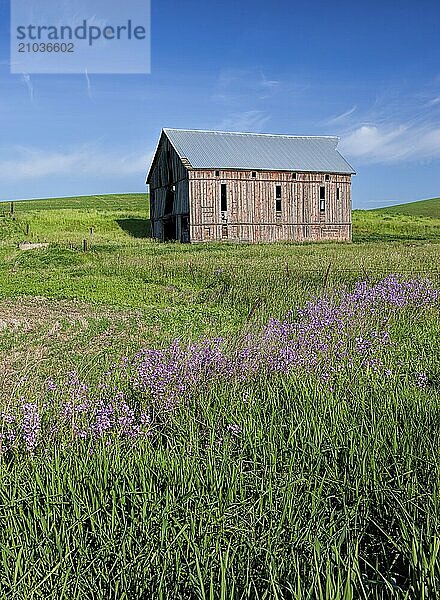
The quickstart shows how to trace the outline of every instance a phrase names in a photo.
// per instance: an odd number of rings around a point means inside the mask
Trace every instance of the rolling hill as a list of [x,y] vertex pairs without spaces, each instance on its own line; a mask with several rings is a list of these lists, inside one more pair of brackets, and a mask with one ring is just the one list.
[[391,214],[398,214],[419,217],[428,217],[438,219],[440,219],[440,198],[433,198],[430,199],[391,206],[375,210],[375,212]]

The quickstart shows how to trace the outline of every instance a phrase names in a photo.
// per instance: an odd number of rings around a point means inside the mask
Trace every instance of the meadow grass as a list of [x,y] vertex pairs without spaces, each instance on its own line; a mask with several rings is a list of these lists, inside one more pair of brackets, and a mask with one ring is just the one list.
[[378,241],[409,240],[439,239],[440,231],[440,198],[435,198],[427,200],[398,205],[380,209],[365,211],[354,211],[354,241]]
[[[440,592],[439,482],[440,463],[436,446],[440,431],[440,326],[438,302],[424,308],[417,305],[360,319],[351,341],[387,325],[392,343],[378,348],[379,372],[372,367],[349,368],[328,353],[329,382],[321,371],[295,370],[270,376],[263,370],[244,382],[222,377],[202,383],[170,411],[157,411],[149,435],[135,440],[114,435],[74,441],[68,431],[59,436],[48,430],[58,402],[46,383],[48,376],[61,386],[67,371],[74,372],[99,396],[99,381],[118,379],[119,367],[107,376],[108,368],[143,347],[164,348],[178,337],[184,347],[202,338],[223,336],[232,347],[247,334],[255,335],[271,317],[279,318],[313,298],[364,279],[372,285],[390,273],[400,273],[403,280],[428,276],[439,289],[440,222],[437,214],[396,217],[380,211],[355,211],[353,244],[198,245],[160,244],[149,240],[145,195],[116,196],[15,202],[13,213],[0,218],[0,358],[3,379],[2,412],[25,401],[40,406],[45,434],[31,453],[19,446],[3,454],[0,470],[0,598],[164,598],[331,598],[436,598]],[[147,394],[132,387],[128,379],[127,400],[137,407],[149,400]],[[18,241],[50,241],[49,249],[19,251]],[[81,252],[81,241],[87,237],[90,250]]]

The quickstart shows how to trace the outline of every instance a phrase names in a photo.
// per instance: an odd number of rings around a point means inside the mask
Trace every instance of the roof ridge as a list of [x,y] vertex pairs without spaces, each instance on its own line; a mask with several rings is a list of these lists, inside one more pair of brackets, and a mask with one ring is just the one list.
[[335,139],[339,140],[341,137],[334,135],[318,135],[314,136],[310,135],[299,135],[287,134],[267,133],[245,132],[214,130],[188,129],[172,128],[163,128],[163,132],[174,131],[182,132],[199,133],[213,133],[235,135],[247,135],[258,136],[275,137],[298,138],[325,139]]

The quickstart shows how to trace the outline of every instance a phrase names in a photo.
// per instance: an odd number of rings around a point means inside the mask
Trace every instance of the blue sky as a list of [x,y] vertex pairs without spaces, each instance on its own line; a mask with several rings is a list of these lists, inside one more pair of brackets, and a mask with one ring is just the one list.
[[27,198],[145,191],[144,178],[162,126],[169,127],[341,136],[340,150],[358,172],[353,181],[354,207],[369,208],[440,195],[440,4],[434,0],[347,2],[247,1],[152,0],[151,75],[11,75],[9,71],[9,8],[7,0],[0,0],[0,199]]

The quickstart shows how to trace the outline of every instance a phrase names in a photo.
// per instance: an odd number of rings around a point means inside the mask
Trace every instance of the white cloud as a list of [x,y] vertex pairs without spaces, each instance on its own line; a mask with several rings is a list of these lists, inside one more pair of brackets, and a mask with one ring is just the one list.
[[440,157],[440,127],[435,127],[425,124],[415,125],[405,124],[379,124],[362,124],[343,135],[341,142],[341,150],[349,156],[357,158],[369,163],[388,162],[396,162],[408,160],[428,160]]
[[55,152],[34,148],[18,148],[14,158],[0,159],[0,179],[11,181],[20,181],[24,179],[43,178],[58,175],[79,175],[114,177],[125,175],[137,174],[144,176],[149,166],[153,153],[135,153],[119,154],[100,150],[90,146],[85,146],[71,150]]
[[339,134],[341,138],[340,148],[350,161],[351,157],[359,164],[388,163],[426,161],[440,158],[440,97],[438,93],[438,87],[428,86],[410,94],[405,94],[400,91],[377,98],[373,105],[361,114],[358,110],[351,109],[332,119],[326,123],[336,124],[339,131],[333,132]]

